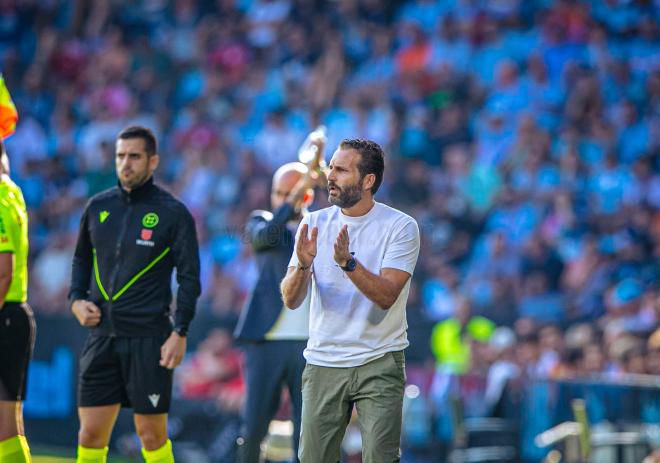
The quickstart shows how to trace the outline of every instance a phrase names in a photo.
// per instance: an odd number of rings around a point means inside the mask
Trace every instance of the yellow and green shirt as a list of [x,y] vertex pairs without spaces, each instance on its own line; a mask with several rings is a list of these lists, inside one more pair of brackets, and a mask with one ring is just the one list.
[[28,246],[28,217],[25,202],[20,188],[6,175],[1,175],[0,180],[0,252],[8,252],[14,254],[14,265],[11,283],[5,300],[9,302],[27,302],[27,285],[28,275],[27,268]]
[[453,317],[436,324],[433,329],[430,343],[432,351],[436,359],[437,366],[446,372],[458,375],[464,374],[469,370],[471,359],[471,353],[470,340],[475,340],[481,342],[488,342],[496,326],[493,322],[484,317],[476,316],[470,319],[463,333],[460,322]]

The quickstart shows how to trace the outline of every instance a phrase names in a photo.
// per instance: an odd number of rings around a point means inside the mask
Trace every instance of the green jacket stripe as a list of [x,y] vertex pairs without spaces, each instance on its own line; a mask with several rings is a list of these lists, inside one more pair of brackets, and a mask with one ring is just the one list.
[[106,301],[109,301],[109,297],[103,286],[101,282],[99,270],[98,265],[98,261],[97,256],[96,249],[93,249],[93,263],[96,282],[99,289],[101,293]]
[[170,247],[168,247],[148,265],[136,275],[125,285],[112,297],[112,301],[116,300],[127,290],[142,276],[148,271],[157,263],[165,257],[170,251]]

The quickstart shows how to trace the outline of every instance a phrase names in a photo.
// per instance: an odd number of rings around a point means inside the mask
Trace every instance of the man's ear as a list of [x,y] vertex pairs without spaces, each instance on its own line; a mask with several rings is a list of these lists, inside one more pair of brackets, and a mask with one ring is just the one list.
[[160,161],[160,158],[158,154],[154,154],[149,157],[149,166],[152,173],[158,166]]
[[363,190],[371,190],[371,189],[374,185],[375,184],[376,178],[375,174],[371,173],[365,176],[363,180]]

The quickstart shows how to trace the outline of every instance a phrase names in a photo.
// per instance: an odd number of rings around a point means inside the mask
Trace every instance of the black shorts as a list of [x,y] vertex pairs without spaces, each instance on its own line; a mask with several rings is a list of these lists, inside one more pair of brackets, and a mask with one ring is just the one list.
[[168,413],[170,407],[172,386],[173,371],[160,366],[160,349],[168,336],[150,337],[124,337],[90,336],[86,341],[80,360],[80,369],[78,385],[78,403],[80,407],[87,407],[120,404],[125,407],[133,408],[134,412],[140,414],[155,414]]
[[0,311],[0,401],[24,401],[27,383],[27,373],[29,361],[33,351],[36,332],[36,326],[31,308],[25,303],[6,302]]

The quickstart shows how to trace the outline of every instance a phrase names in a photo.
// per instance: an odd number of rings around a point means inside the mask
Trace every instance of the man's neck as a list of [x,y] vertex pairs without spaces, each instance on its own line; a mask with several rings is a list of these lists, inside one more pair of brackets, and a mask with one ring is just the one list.
[[375,202],[371,194],[365,194],[360,201],[353,206],[349,208],[342,208],[341,210],[344,215],[351,217],[359,217],[367,214],[374,206]]

